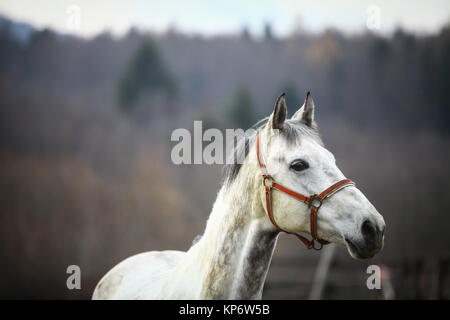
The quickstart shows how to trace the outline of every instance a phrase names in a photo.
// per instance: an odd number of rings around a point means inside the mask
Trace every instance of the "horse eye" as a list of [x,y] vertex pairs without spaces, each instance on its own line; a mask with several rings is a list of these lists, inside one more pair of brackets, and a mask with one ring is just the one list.
[[290,168],[296,171],[301,171],[306,169],[309,168],[309,164],[305,161],[300,159],[296,159],[298,160],[295,160],[291,163]]

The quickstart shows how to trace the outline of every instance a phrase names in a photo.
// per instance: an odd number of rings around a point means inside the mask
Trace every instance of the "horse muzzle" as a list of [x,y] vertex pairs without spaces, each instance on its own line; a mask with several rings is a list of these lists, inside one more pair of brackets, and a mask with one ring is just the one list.
[[361,226],[361,235],[360,239],[356,239],[349,237],[345,237],[345,242],[350,253],[354,258],[359,259],[367,259],[371,258],[381,251],[384,245],[384,240],[385,224],[380,225],[375,223],[370,219],[366,219]]

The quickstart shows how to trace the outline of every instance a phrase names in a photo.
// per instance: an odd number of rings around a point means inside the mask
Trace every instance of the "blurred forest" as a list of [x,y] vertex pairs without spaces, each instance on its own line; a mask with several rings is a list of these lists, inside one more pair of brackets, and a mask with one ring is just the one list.
[[[170,249],[187,250],[193,238],[203,230],[221,181],[221,165],[175,165],[170,160],[170,133],[181,126],[192,130],[194,120],[204,120],[204,127],[246,127],[271,113],[276,97],[286,91],[289,113],[293,114],[302,103],[306,92],[311,90],[316,104],[316,117],[326,146],[333,152],[342,171],[357,184],[385,218],[387,227],[384,251],[371,262],[352,261],[344,249],[339,250],[336,262],[358,266],[363,274],[368,263],[382,263],[394,266],[413,259],[438,259],[450,256],[450,24],[434,35],[418,35],[399,30],[389,37],[368,33],[349,36],[332,29],[316,35],[299,30],[284,38],[277,38],[267,24],[264,38],[255,38],[244,28],[241,34],[210,37],[183,34],[174,29],[162,34],[131,30],[119,39],[106,32],[91,39],[84,39],[47,30],[30,30],[27,37],[17,35],[14,22],[4,18],[0,22],[0,247],[0,298],[89,298],[100,277],[122,259],[141,251]],[[281,234],[267,282],[278,277],[276,266],[281,261],[316,261],[320,253],[307,251],[293,238]],[[66,267],[72,264],[80,265],[82,272],[82,289],[71,291],[66,288]],[[302,263],[297,263],[291,277],[300,277]],[[347,297],[356,298],[365,297],[353,290]],[[287,295],[271,298],[296,298],[299,294]]]

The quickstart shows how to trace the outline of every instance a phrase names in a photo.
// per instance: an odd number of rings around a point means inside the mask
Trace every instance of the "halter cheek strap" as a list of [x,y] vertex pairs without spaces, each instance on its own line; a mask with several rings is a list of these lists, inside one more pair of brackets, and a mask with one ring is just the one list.
[[[320,250],[327,243],[329,242],[318,238],[317,231],[317,218],[318,212],[324,200],[330,197],[339,191],[346,187],[356,185],[353,181],[349,179],[342,180],[334,184],[319,194],[320,195],[305,196],[289,189],[275,182],[271,176],[267,173],[267,169],[262,159],[260,149],[260,135],[258,134],[256,142],[257,155],[260,168],[262,172],[263,183],[265,190],[267,214],[272,224],[279,230],[286,233],[295,235],[299,240],[303,242],[308,249]],[[309,240],[305,237],[299,234],[286,231],[279,227],[275,221],[272,210],[271,201],[271,195],[272,189],[276,189],[289,195],[300,201],[305,202],[310,210],[310,232],[313,239]],[[314,245],[317,241],[319,245]]]

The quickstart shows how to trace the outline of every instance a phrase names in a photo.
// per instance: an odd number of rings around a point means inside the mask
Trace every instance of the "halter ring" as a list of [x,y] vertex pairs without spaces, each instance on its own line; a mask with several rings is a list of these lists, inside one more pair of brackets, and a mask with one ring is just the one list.
[[323,198],[322,200],[317,194],[313,194],[315,195],[310,196],[310,200],[308,204],[309,209],[310,208],[313,207],[317,209],[318,210],[321,206],[323,202]]
[[[317,251],[320,251],[323,247],[324,244],[320,241],[317,241],[314,239],[311,240],[311,246],[307,249],[313,249]],[[318,243],[319,245],[317,246],[314,244]]]
[[272,188],[273,186],[273,181],[274,181],[272,177],[269,175],[264,175],[263,178],[263,186],[267,188],[268,186],[268,188]]

